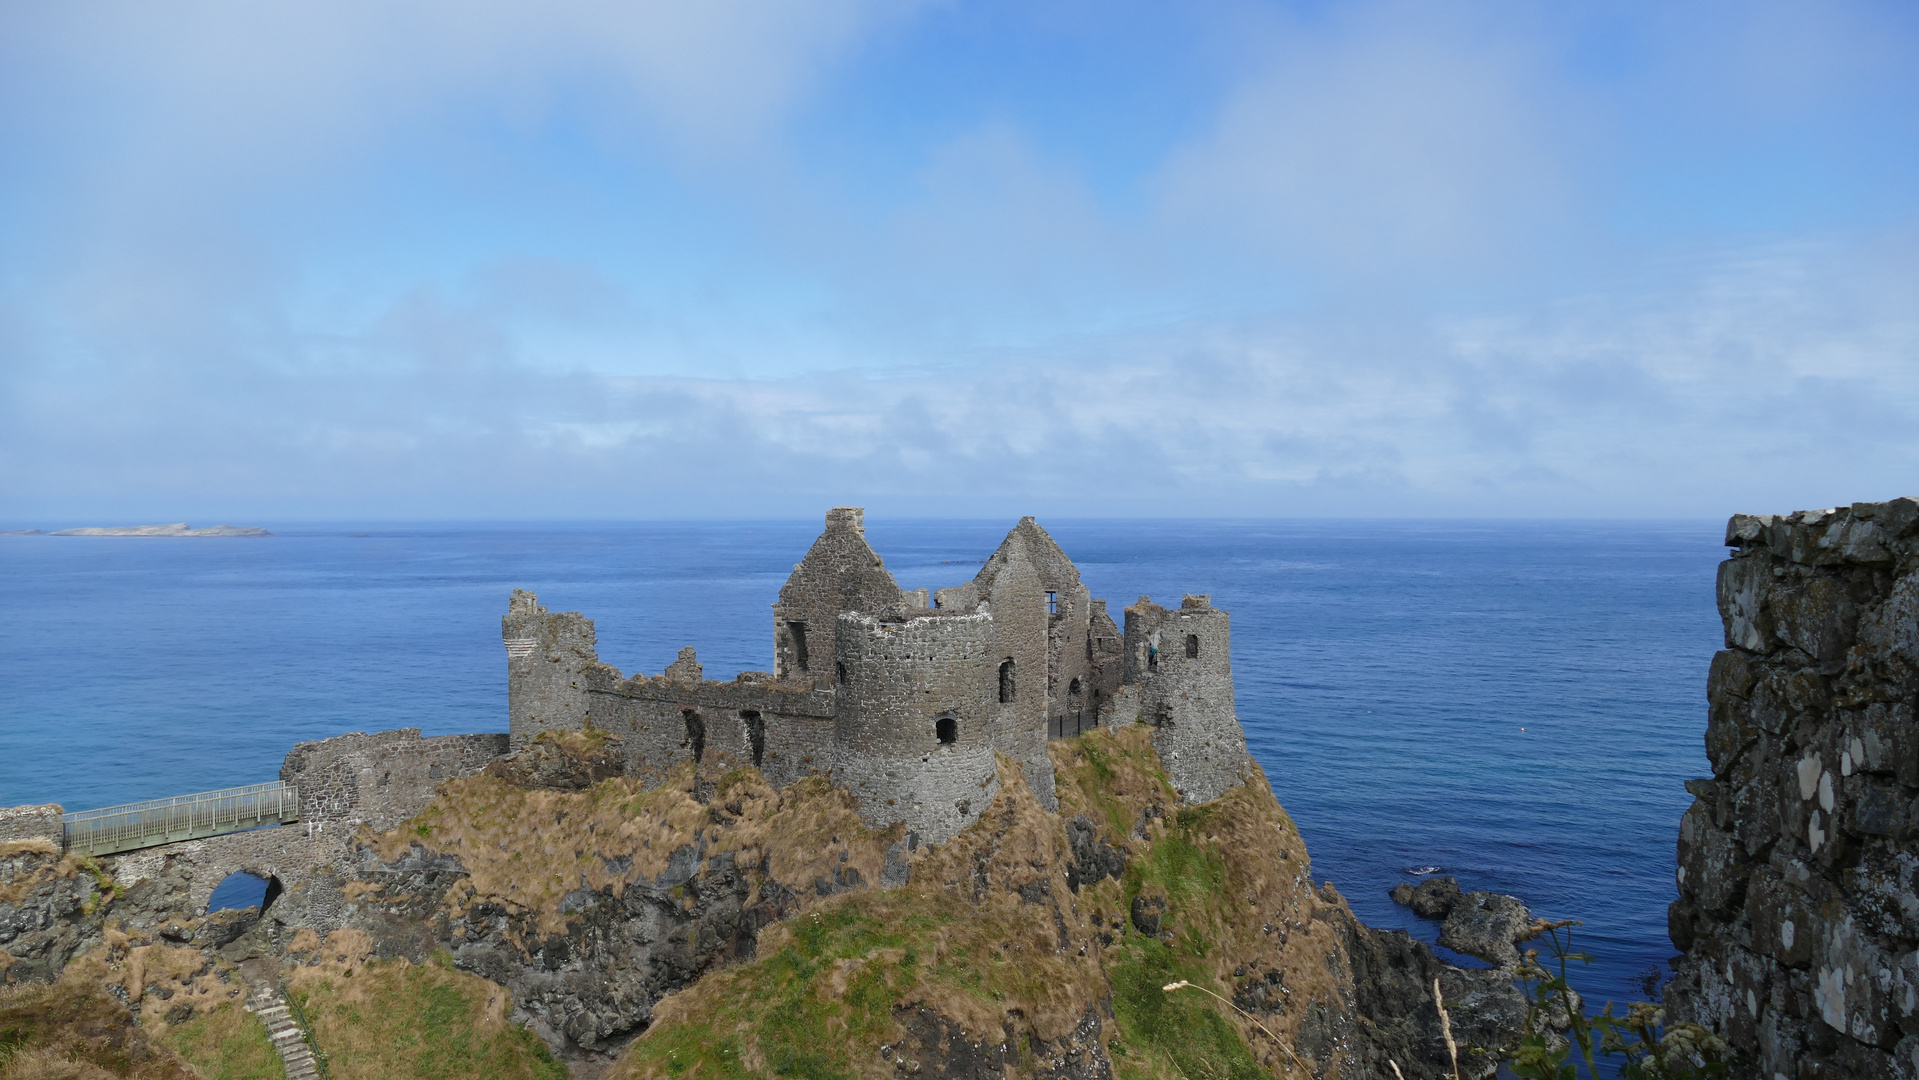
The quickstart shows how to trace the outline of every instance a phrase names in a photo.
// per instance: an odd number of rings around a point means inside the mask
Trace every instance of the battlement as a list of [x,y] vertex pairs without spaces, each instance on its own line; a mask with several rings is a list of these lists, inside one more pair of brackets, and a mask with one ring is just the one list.
[[1152,723],[1174,785],[1192,802],[1214,799],[1246,772],[1250,762],[1232,705],[1229,616],[1196,593],[1171,612],[1145,600],[1127,610],[1124,632],[1082,584],[1076,566],[1032,517],[1022,518],[970,582],[939,589],[903,590],[865,539],[862,509],[838,506],[773,603],[773,672],[744,672],[727,681],[710,681],[690,645],[661,674],[627,676],[597,658],[594,624],[578,612],[549,613],[532,593],[515,589],[501,627],[508,657],[511,742],[518,750],[546,731],[594,727],[618,738],[628,775],[657,779],[690,765],[699,770],[757,766],[776,787],[821,774],[854,794],[869,825],[903,822],[927,842],[940,843],[977,818],[997,788],[996,755],[1015,760],[1042,806],[1057,808],[1048,742],[1105,723]]

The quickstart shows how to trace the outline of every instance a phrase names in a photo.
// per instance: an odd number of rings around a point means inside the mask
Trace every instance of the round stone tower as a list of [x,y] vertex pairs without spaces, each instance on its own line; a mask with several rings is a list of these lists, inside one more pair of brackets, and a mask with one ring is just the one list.
[[997,646],[992,618],[983,614],[924,614],[898,620],[845,612],[837,622],[834,782],[850,789],[860,801],[862,819],[877,828],[902,820],[927,843],[942,843],[976,819],[998,790],[993,736],[997,713]]

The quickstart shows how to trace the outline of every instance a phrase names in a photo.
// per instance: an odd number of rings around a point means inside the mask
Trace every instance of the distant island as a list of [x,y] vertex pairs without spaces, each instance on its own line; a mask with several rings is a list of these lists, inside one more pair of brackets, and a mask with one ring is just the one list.
[[70,536],[96,537],[175,537],[196,538],[265,537],[274,535],[262,528],[222,525],[195,529],[184,523],[160,525],[74,528],[48,532],[36,529],[0,531],[0,535]]

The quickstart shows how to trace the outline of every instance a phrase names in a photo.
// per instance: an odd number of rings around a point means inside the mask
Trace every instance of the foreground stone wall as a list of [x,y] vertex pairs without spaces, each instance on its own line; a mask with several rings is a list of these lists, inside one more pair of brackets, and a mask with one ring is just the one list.
[[1919,782],[1919,501],[1899,500],[1781,516],[1734,516],[1725,539],[1735,554],[1720,567],[1717,596],[1728,645],[1711,664],[1706,745],[1714,776],[1687,784],[1696,799],[1680,823],[1678,898],[1669,912],[1672,940],[1684,954],[1666,999],[1677,1018],[1694,1020],[1721,1032],[1742,1058],[1734,1074],[1771,1078],[1845,1077],[1882,1078],[1919,1076]]
[[302,824],[308,829],[324,824],[365,825],[384,831],[419,812],[431,798],[440,782],[477,773],[490,761],[508,752],[508,737],[504,732],[422,737],[418,728],[407,728],[369,734],[356,732],[323,740],[298,743],[284,760],[279,779],[299,789]]

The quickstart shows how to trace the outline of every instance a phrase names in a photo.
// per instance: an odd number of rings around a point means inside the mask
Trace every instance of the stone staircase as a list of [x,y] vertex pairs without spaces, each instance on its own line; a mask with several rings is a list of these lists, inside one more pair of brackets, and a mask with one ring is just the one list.
[[293,1017],[289,1006],[278,988],[269,983],[256,983],[249,1000],[249,1007],[267,1028],[271,1041],[284,1063],[286,1080],[322,1080],[318,1065],[299,1025]]

